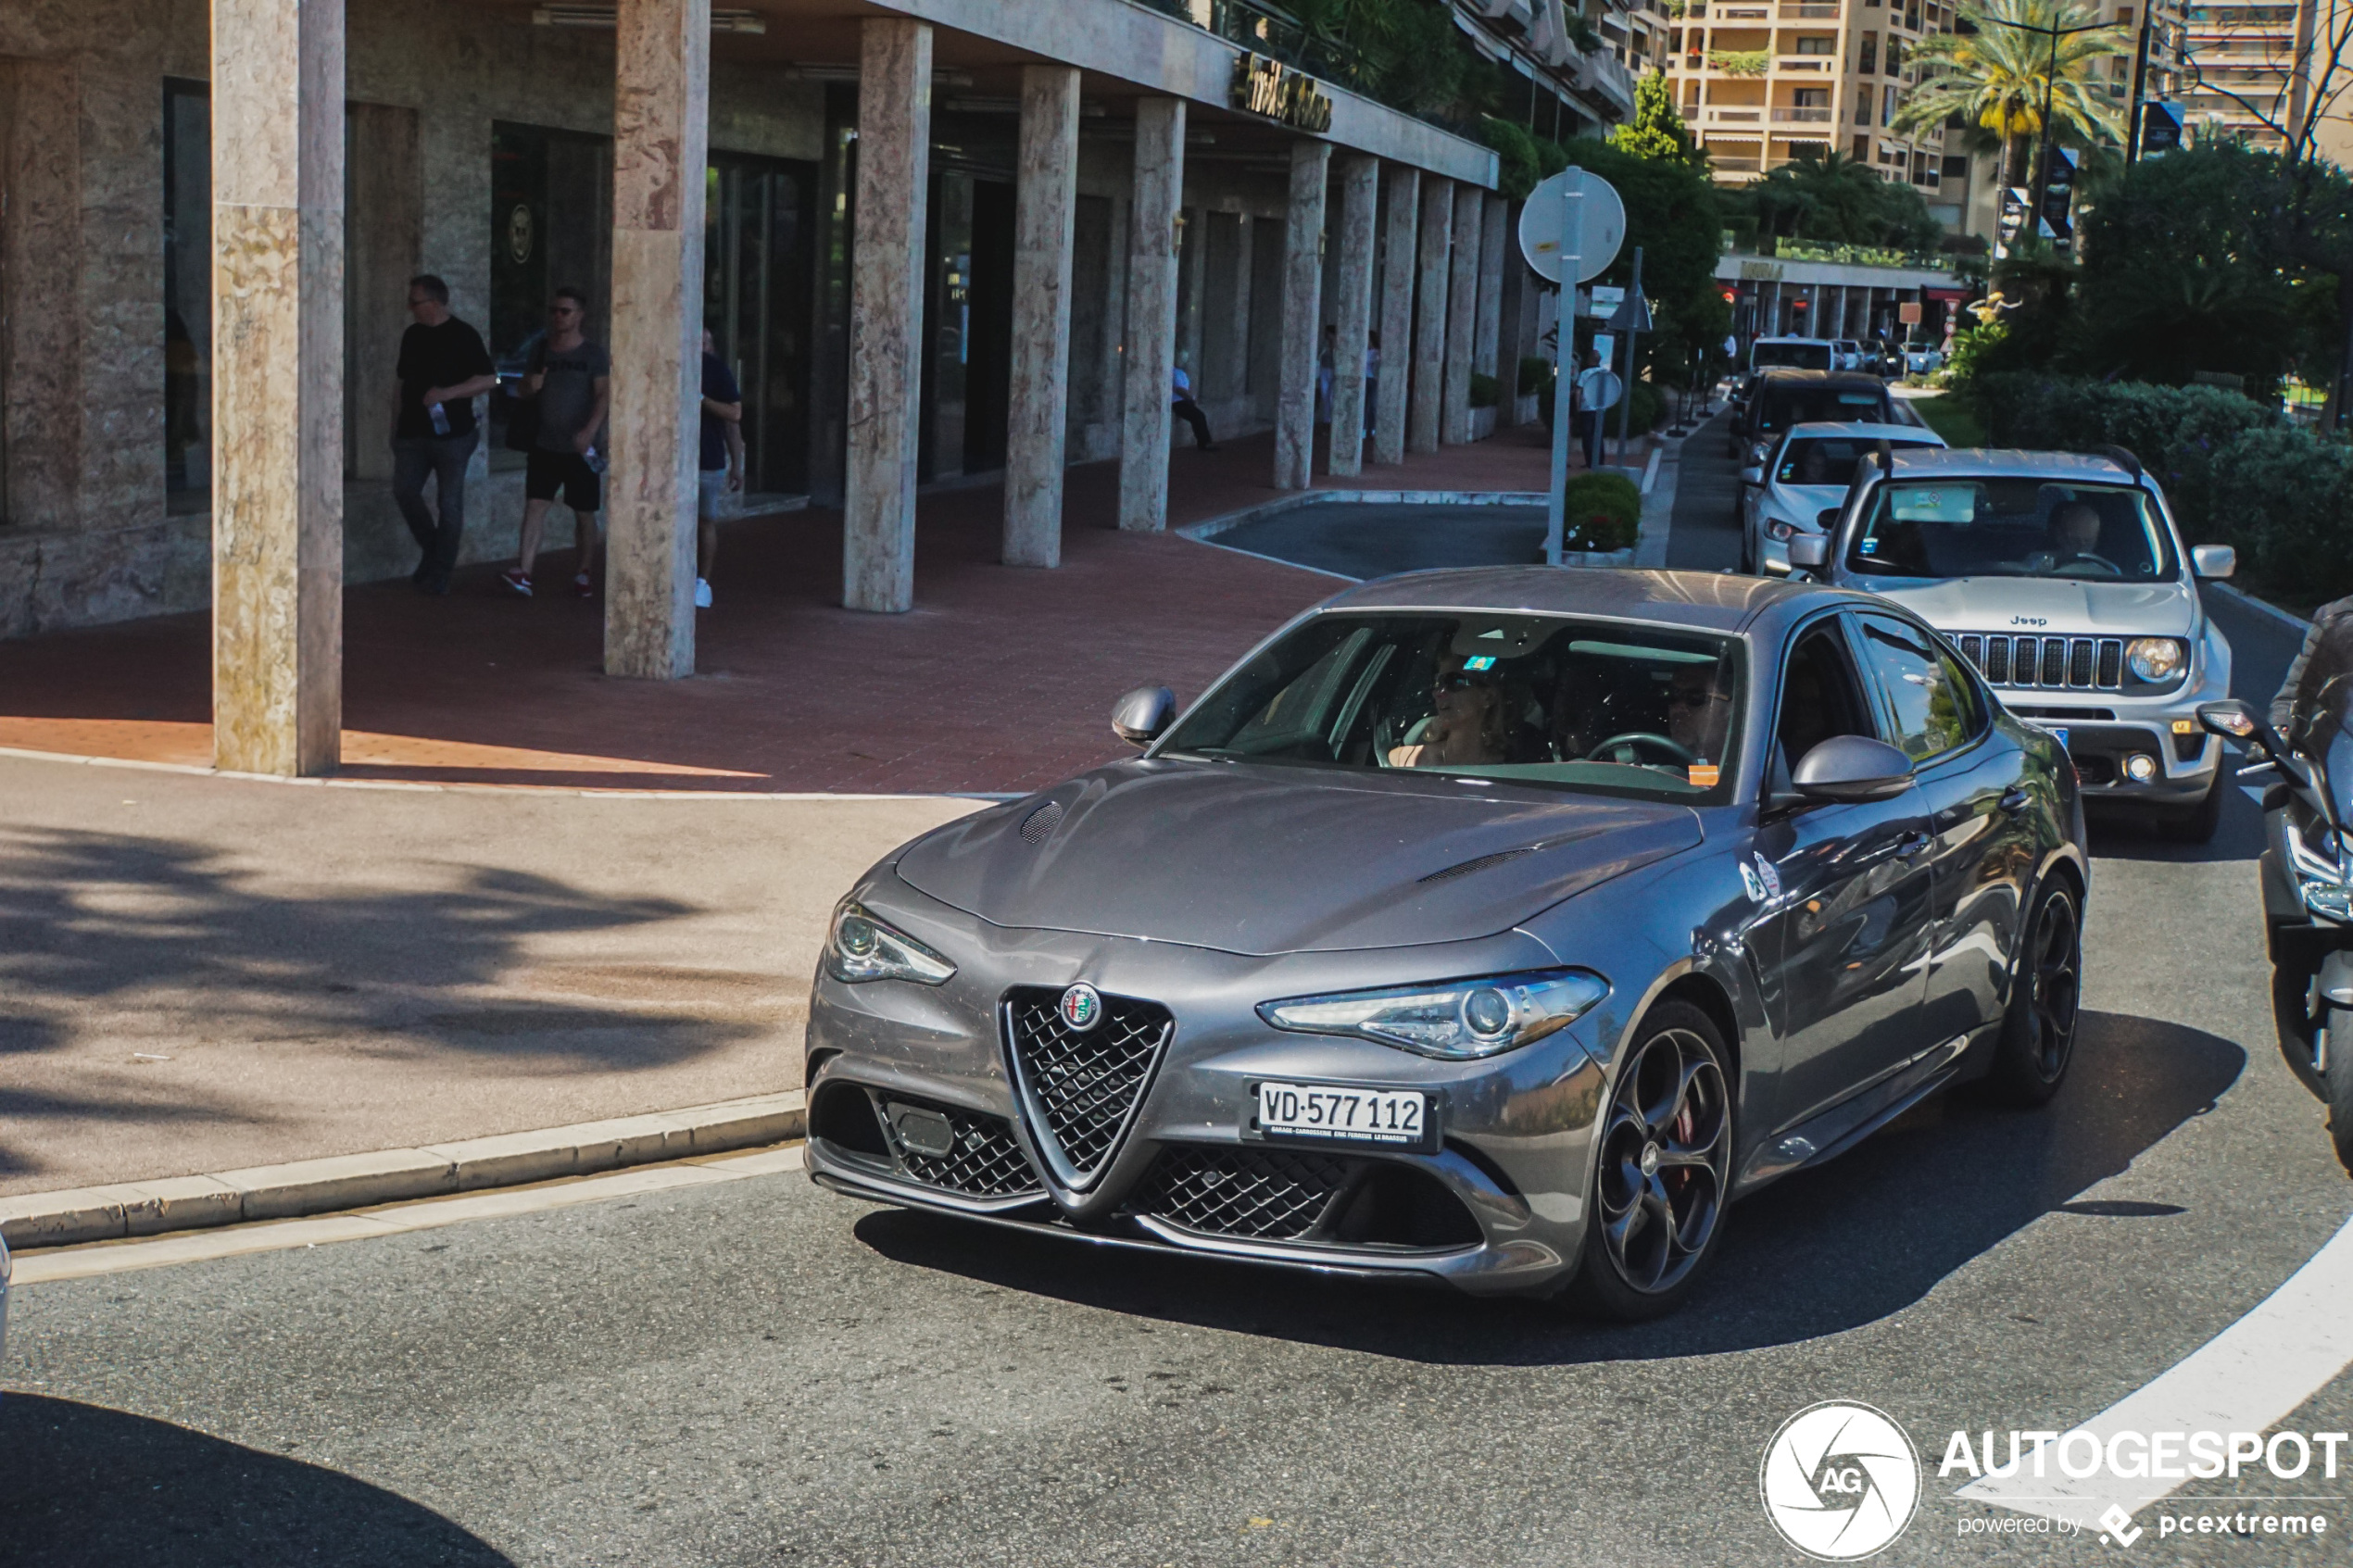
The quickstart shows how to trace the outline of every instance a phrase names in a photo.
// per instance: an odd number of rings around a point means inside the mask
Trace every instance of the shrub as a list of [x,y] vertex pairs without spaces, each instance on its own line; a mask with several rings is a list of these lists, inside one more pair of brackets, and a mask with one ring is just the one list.
[[1586,471],[1569,476],[1564,489],[1564,550],[1571,552],[1609,552],[1631,547],[1640,533],[1641,496],[1638,486],[1624,474]]
[[2239,435],[2277,425],[2276,414],[2241,395],[2209,387],[2164,387],[2134,383],[2104,383],[2010,372],[1978,374],[1968,384],[1992,445],[2089,452],[2112,444],[2126,448],[2163,484],[2183,528],[2195,540],[2215,538],[2211,468],[2215,452]]
[[1520,396],[1533,395],[1547,389],[1552,379],[1553,364],[1549,358],[1541,356],[1523,356],[1518,359],[1516,387]]
[[1499,400],[1499,386],[1495,377],[1474,371],[1470,378],[1467,404],[1472,408],[1494,408]]
[[2353,447],[2293,426],[2249,429],[2227,440],[2212,454],[2208,468],[2212,508],[2207,522],[2208,535],[2228,540],[2240,549],[2255,575],[2290,599],[2313,605],[2353,591]]

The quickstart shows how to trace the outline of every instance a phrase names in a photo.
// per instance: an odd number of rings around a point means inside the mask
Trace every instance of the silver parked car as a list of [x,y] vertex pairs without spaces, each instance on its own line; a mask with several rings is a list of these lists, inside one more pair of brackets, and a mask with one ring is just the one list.
[[1857,461],[1865,454],[1945,446],[1944,439],[1931,430],[1918,426],[1865,422],[1816,422],[1794,425],[1775,442],[1763,461],[1740,474],[1743,531],[1742,571],[1770,575],[1789,574],[1789,542],[1795,534],[1823,532],[1825,516],[1834,516],[1853,479]]
[[2223,791],[2221,746],[2197,721],[2198,705],[2228,696],[2232,649],[2203,608],[2196,580],[2231,575],[2234,552],[2221,545],[2184,549],[2160,489],[2127,451],[2106,455],[1987,450],[1902,451],[1866,460],[1843,506],[1835,539],[1806,544],[1801,565],[1826,558],[1828,582],[1879,593],[1924,618],[1951,639],[2013,711],[2052,730],[2069,749],[2089,801],[2152,808],[2168,834],[2203,843],[2215,832]]
[[1472,1293],[1577,1291],[1587,1310],[1636,1319],[1673,1309],[1719,1243],[1730,1199],[1842,1152],[1931,1093],[1981,1074],[2030,1104],[2055,1092],[2073,1048],[2086,864],[2073,780],[2051,737],[2007,716],[1982,682],[1903,608],[1821,585],[1695,573],[1487,569],[1406,574],[1354,587],[1286,625],[1177,718],[1164,688],[1130,693],[1114,722],[1144,754],[929,832],[875,865],[840,903],[814,985],[808,1032],[809,1172],[835,1191],[1070,1238],[1368,1275],[1438,1277]]

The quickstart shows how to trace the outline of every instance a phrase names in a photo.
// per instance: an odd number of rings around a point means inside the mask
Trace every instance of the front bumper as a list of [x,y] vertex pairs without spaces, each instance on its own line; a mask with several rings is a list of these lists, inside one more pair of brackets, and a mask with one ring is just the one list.
[[[1277,1032],[1255,1017],[1255,1003],[1272,997],[1549,965],[1553,959],[1521,934],[1402,951],[1305,954],[1264,959],[1119,938],[988,927],[891,881],[869,907],[959,963],[958,974],[939,988],[887,981],[848,985],[820,972],[811,1005],[808,1169],[813,1182],[840,1193],[1104,1245],[1180,1252],[1331,1273],[1439,1281],[1475,1294],[1540,1292],[1566,1281],[1579,1258],[1593,1124],[1603,1102],[1604,1070],[1584,1041],[1615,1039],[1622,1023],[1610,997],[1577,1024],[1523,1048],[1478,1062],[1439,1062],[1370,1042]],[[1147,998],[1175,1021],[1119,1141],[1083,1192],[1057,1182],[1009,1062],[1007,995],[1019,987],[1061,987],[1084,980],[1114,1003]],[[1254,1131],[1255,1083],[1264,1078],[1424,1091],[1434,1098],[1438,1137],[1421,1149],[1270,1141]],[[900,1121],[911,1111],[952,1129],[945,1157],[903,1142]],[[1292,1216],[1269,1231],[1259,1226],[1269,1211]]]
[[[2110,692],[2077,702],[2056,691],[1999,691],[2013,714],[2059,735],[2077,769],[2082,794],[2088,805],[2195,806],[2214,787],[2224,760],[2221,740],[2204,730],[2196,718],[2196,704],[2208,698],[2196,689],[2156,698],[2126,698]],[[2145,758],[2154,772],[2145,782],[2133,777],[2132,758]]]

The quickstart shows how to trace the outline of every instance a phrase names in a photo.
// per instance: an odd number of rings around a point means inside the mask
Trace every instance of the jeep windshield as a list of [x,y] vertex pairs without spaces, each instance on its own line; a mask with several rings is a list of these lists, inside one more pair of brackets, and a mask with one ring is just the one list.
[[1805,341],[1782,342],[1758,341],[1752,345],[1751,369],[1757,370],[1774,368],[1825,370],[1832,369],[1831,345],[1827,343]]
[[2133,487],[2060,483],[2030,478],[1893,480],[1878,487],[1846,555],[1845,569],[1860,576],[1945,579],[1982,575],[2146,583],[2173,578],[2176,570],[2169,529],[2145,492]]

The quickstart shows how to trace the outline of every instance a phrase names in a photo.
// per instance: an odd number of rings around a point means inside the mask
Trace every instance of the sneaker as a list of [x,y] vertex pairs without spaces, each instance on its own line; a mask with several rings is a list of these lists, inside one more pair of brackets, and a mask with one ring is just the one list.
[[585,599],[595,597],[596,590],[592,579],[586,571],[574,575],[573,587],[576,596]]
[[515,596],[529,598],[534,593],[532,578],[519,568],[506,570],[499,580]]
[[698,608],[710,608],[712,602],[711,591],[708,583],[705,579],[699,577],[696,580],[694,593],[694,606]]

